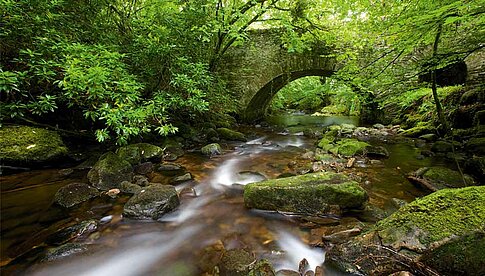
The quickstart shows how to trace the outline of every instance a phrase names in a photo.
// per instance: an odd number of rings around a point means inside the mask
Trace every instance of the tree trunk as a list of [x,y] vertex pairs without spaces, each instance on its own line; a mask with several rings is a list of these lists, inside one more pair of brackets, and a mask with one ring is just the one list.
[[[439,100],[437,92],[437,83],[436,74],[437,70],[436,69],[437,65],[435,64],[432,71],[431,72],[432,88],[432,92],[436,107],[439,119],[444,131],[444,135],[450,132],[450,130],[447,122],[443,112],[442,106]],[[442,31],[442,23],[439,23],[433,47],[433,62],[437,63],[436,62],[436,58],[438,53],[438,46],[440,38]]]

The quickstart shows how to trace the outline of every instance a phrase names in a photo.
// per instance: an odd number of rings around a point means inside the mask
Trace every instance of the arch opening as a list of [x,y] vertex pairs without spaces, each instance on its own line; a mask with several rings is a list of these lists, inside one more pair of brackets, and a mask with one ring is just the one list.
[[275,115],[284,113],[290,110],[301,112],[304,114],[308,114],[330,116],[335,115],[354,116],[358,116],[361,110],[361,100],[357,91],[353,91],[351,87],[342,82],[332,78],[333,72],[329,71],[315,70],[307,70],[281,75],[273,79],[257,92],[250,102],[246,109],[245,118],[247,122],[252,122],[260,120],[269,115]]
[[263,119],[267,112],[269,106],[274,96],[284,87],[291,82],[297,79],[310,76],[327,77],[333,75],[334,71],[330,71],[314,69],[308,70],[296,71],[279,75],[273,79],[261,88],[250,100],[248,105],[245,109],[243,116],[244,121],[249,122],[254,122]]

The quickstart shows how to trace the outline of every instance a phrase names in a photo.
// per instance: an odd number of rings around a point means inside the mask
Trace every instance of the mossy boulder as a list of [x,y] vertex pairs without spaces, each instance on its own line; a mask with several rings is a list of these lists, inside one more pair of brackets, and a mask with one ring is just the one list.
[[92,187],[87,184],[83,183],[72,183],[63,187],[56,192],[54,199],[55,202],[59,205],[66,208],[72,207],[76,205],[86,201],[99,195],[99,191],[95,188]]
[[0,128],[0,159],[4,165],[32,165],[38,163],[47,162],[59,159],[63,157],[68,153],[68,149],[64,144],[61,138],[57,132],[39,128],[24,126],[4,126]]
[[369,144],[355,139],[342,139],[338,141],[331,140],[325,137],[318,142],[318,147],[323,149],[324,151],[333,153],[335,155],[341,155],[347,157],[355,156],[356,155],[365,153],[365,149],[370,146]]
[[145,143],[136,143],[138,144],[133,144],[126,146],[118,148],[116,152],[119,157],[129,162],[133,165],[138,164],[142,162],[151,160],[158,161],[160,160],[163,154],[163,148],[151,144]]
[[336,143],[337,147],[329,151],[335,154],[337,153],[346,157],[349,157],[365,153],[365,149],[370,146],[369,144],[355,139],[342,139]]
[[[409,175],[408,178],[410,181],[426,189],[434,192],[435,191],[447,188],[458,188],[473,185],[474,181],[472,177],[468,175],[464,175],[464,177],[457,171],[444,167],[434,166],[436,167],[427,167],[421,168],[414,172]],[[465,179],[466,185],[464,182]]]
[[476,154],[485,155],[485,137],[480,137],[482,138],[473,138],[466,142],[465,146],[467,150],[471,152]]
[[247,276],[250,271],[251,265],[254,263],[255,259],[250,253],[243,249],[233,249],[225,252],[222,258],[219,266],[220,270],[220,275],[235,276]]
[[220,145],[216,143],[211,143],[213,144],[209,144],[201,148],[201,152],[205,155],[211,157],[215,155],[221,155],[222,153],[222,149]]
[[436,133],[436,128],[433,126],[429,124],[425,124],[425,125],[416,126],[406,130],[401,133],[404,136],[409,137],[413,137],[415,138],[423,135],[428,134]]
[[245,135],[240,132],[235,131],[227,128],[218,128],[217,131],[220,137],[221,138],[226,140],[239,141],[243,141],[243,142],[247,141]]
[[135,219],[152,219],[156,220],[166,213],[171,211],[177,207],[180,204],[177,192],[175,187],[168,185],[152,184],[132,196],[125,205],[123,211],[124,216]]
[[453,146],[450,142],[444,141],[438,141],[434,143],[431,148],[432,151],[441,153],[452,152],[452,148]]
[[124,181],[131,181],[133,176],[133,169],[131,164],[127,161],[121,158],[117,155],[111,152],[110,152],[100,157],[98,161],[88,173],[88,179],[91,184],[95,187],[102,190],[108,190],[114,188],[120,188],[121,183]]
[[358,209],[363,207],[368,198],[367,193],[355,182],[348,179],[345,175],[329,172],[323,172],[269,180],[246,185],[244,189],[244,200],[246,207],[251,208],[310,214],[315,215],[329,213],[336,208],[343,209]]
[[[454,189],[444,189],[409,203],[387,218],[377,223],[372,230],[346,243],[333,247],[326,255],[327,260],[348,272],[368,275],[388,275],[394,272],[411,269],[417,274],[430,275],[427,267],[418,265],[422,261],[438,272],[447,275],[483,275],[485,260],[483,251],[485,222],[485,186]],[[447,262],[445,258],[456,258],[460,259]],[[375,262],[375,256],[379,256],[379,262]]]

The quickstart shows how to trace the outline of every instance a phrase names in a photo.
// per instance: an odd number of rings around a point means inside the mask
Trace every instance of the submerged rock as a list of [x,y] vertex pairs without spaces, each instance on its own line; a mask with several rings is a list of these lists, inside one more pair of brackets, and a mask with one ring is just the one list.
[[76,224],[62,229],[51,235],[47,238],[45,242],[49,244],[59,245],[64,243],[75,238],[86,235],[93,232],[98,229],[98,224],[96,220],[86,220]]
[[57,191],[55,195],[54,200],[57,204],[63,207],[68,208],[76,205],[86,201],[99,195],[99,191],[95,188],[92,187],[87,184],[83,183],[72,183],[63,187]]
[[450,188],[456,188],[468,186],[474,184],[473,178],[468,175],[464,175],[464,179],[459,172],[443,167],[425,167],[419,169],[408,176],[408,179],[413,183],[433,192],[441,189]]
[[168,185],[152,184],[131,197],[125,205],[123,211],[123,215],[130,218],[139,219],[159,219],[162,215],[175,209],[179,204],[179,199],[175,187]]
[[4,165],[28,165],[56,160],[66,156],[68,151],[61,138],[57,132],[39,128],[24,126],[2,126],[0,129],[0,159]]
[[237,141],[241,141],[246,142],[247,140],[245,136],[245,135],[240,132],[234,131],[227,128],[218,128],[217,131],[221,139],[222,138],[228,140]]
[[78,254],[85,252],[88,250],[88,246],[84,244],[74,243],[68,243],[57,247],[48,249],[45,253],[45,255],[41,260],[41,262],[49,262],[54,261],[72,256]]
[[283,178],[275,179],[246,185],[244,189],[244,200],[245,204],[248,208],[252,208],[317,215],[331,213],[335,212],[335,207],[342,209],[355,209],[362,208],[368,197],[366,192],[355,182],[348,179],[345,175],[328,172],[323,172]]
[[90,183],[97,188],[103,190],[108,190],[114,188],[119,188],[121,182],[126,181],[131,181],[133,174],[133,169],[131,165],[128,161],[122,159],[117,155],[111,152],[109,152],[101,157],[97,163],[94,166],[88,173],[88,179]]
[[370,275],[387,275],[395,272],[412,269],[416,274],[433,275],[428,267],[418,264],[423,262],[434,270],[447,275],[483,275],[485,271],[484,231],[485,223],[485,187],[469,187],[458,189],[444,189],[409,203],[387,218],[377,223],[372,230],[344,244],[338,245],[327,252],[326,259],[348,272],[352,273]]
[[211,143],[213,144],[209,144],[203,147],[202,146],[201,153],[205,155],[211,157],[215,155],[221,155],[222,153],[222,149],[220,145],[216,143]]

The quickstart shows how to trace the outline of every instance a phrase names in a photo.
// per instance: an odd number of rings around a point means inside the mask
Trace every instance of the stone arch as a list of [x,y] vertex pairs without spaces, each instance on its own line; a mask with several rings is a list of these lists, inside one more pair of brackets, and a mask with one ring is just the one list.
[[243,113],[243,117],[244,121],[249,122],[257,121],[265,116],[268,108],[274,96],[285,86],[291,82],[297,79],[310,76],[316,76],[327,77],[332,75],[334,71],[323,70],[319,69],[310,69],[308,70],[303,70],[281,74],[273,79],[256,92],[249,102],[245,109]]
[[291,81],[306,76],[329,76],[340,67],[333,55],[333,51],[323,45],[313,47],[311,51],[300,53],[289,52],[281,38],[282,29],[259,29],[248,32],[248,40],[244,45],[232,48],[223,56],[216,69],[221,77],[226,81],[230,93],[239,100],[239,108],[238,113],[243,120],[251,122],[262,118],[273,96],[284,86]]

